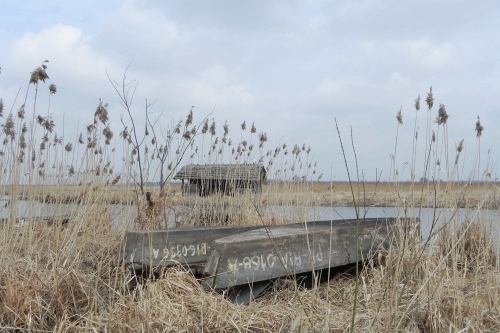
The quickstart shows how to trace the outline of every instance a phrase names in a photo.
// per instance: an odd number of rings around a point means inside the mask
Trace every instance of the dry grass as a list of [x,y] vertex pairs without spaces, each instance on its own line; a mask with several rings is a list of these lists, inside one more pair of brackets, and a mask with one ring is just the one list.
[[[357,206],[372,206],[387,207],[400,206],[411,203],[418,207],[448,207],[498,209],[500,205],[500,184],[493,182],[482,182],[478,183],[462,182],[445,182],[438,184],[428,183],[394,182],[353,182],[352,186]],[[172,183],[163,191],[168,195],[169,205],[191,205],[198,202],[206,201],[212,204],[221,203],[227,205],[249,201],[253,204],[272,206],[334,206],[339,207],[354,206],[350,182],[273,182],[263,187],[263,193],[259,197],[241,196],[236,198],[224,197],[215,199],[209,198],[199,198],[195,196],[183,196],[180,183]],[[138,199],[138,191],[131,186],[112,186],[96,185],[90,182],[83,185],[41,185],[18,187],[16,192],[20,199],[54,203],[85,203],[105,200],[109,204],[136,204]],[[144,191],[149,191],[159,196],[158,187],[148,186]],[[6,187],[1,191],[5,194],[11,193],[12,189]]]
[[355,289],[356,276],[346,274],[341,275],[312,289],[297,289],[293,283],[279,284],[249,306],[231,304],[222,294],[207,291],[187,272],[174,268],[166,270],[163,278],[148,281],[134,289],[130,288],[131,273],[113,265],[115,252],[119,246],[122,234],[107,227],[110,222],[102,219],[97,207],[92,207],[66,227],[56,225],[34,224],[18,227],[6,224],[2,226],[2,250],[0,256],[0,323],[4,329],[36,331],[85,332],[95,330],[105,332],[137,331],[166,332],[344,332],[349,330],[354,296],[358,303],[354,332],[443,332],[464,330],[494,332],[500,330],[500,273],[496,251],[483,225],[465,222],[454,230],[447,229],[441,233],[430,252],[423,252],[420,243],[407,238],[406,243],[383,254],[380,266],[374,261],[367,262],[359,277],[360,288],[356,296]]
[[[417,207],[442,207],[479,208],[498,209],[500,205],[499,184],[491,182],[472,183],[468,182],[445,182],[437,184],[430,183],[392,182],[343,182],[301,182],[297,183],[273,183],[265,187],[263,197],[267,205],[296,205],[305,204],[311,206],[352,206],[356,205],[361,206],[396,207],[407,205],[413,205]],[[354,197],[356,202],[353,201],[353,191]]]
[[[115,158],[107,105],[100,100],[93,119],[73,141],[56,136],[49,106],[38,115],[37,97],[48,78],[45,62],[31,73],[29,87],[17,110],[6,115],[2,132],[3,147],[0,151],[0,186],[9,199],[1,208],[9,218],[0,223],[0,332],[465,332],[500,332],[500,269],[497,246],[485,221],[460,221],[456,215],[444,229],[434,228],[430,246],[425,248],[414,229],[401,228],[398,245],[367,262],[357,276],[346,273],[310,289],[305,289],[291,281],[278,283],[262,297],[247,306],[231,304],[223,293],[203,289],[195,278],[179,268],[167,269],[161,278],[138,284],[131,272],[116,264],[115,259],[128,225],[124,222],[122,230],[110,224],[110,204],[135,204],[139,212],[135,226],[144,229],[163,227],[161,215],[164,208],[180,219],[182,226],[205,225],[267,225],[304,221],[306,209],[321,206],[378,206],[450,208],[464,207],[472,211],[499,208],[498,184],[490,182],[478,183],[447,182],[439,183],[406,183],[397,181],[397,172],[392,170],[394,181],[388,183],[306,182],[287,181],[266,185],[262,195],[233,197],[212,196],[207,198],[181,196],[179,185],[168,186],[163,192],[144,185],[154,178],[168,179],[186,154],[182,163],[249,163],[266,160],[269,179],[318,179],[310,150],[305,144],[290,146],[283,144],[271,150],[264,149],[268,134],[241,123],[240,142],[231,143],[226,123],[223,134],[217,137],[215,120],[208,117],[194,127],[192,108],[187,118],[171,123],[166,140],[155,134],[161,121],[150,121],[145,130],[125,122],[120,137],[124,157]],[[454,156],[448,156],[445,107],[439,107],[437,139],[432,135],[430,112],[427,121],[425,155],[429,166],[451,160],[450,180],[463,171],[459,165],[462,140]],[[78,209],[69,224],[34,221],[35,210],[17,211],[17,200],[53,203],[78,203]],[[132,107],[126,93],[135,84],[124,77],[122,84],[111,81],[132,121]],[[270,208],[277,206],[296,206],[298,210],[289,216]],[[478,118],[476,125],[479,161],[482,127]],[[431,88],[425,100],[430,111],[434,101]],[[119,159],[123,162],[118,174],[113,172],[113,161]],[[46,91],[50,99],[58,90],[52,83]],[[17,223],[16,217],[19,213],[29,217],[24,223]],[[397,115],[398,128],[403,124],[400,111]],[[416,111],[420,109],[420,96],[415,102]],[[395,170],[397,158],[396,145],[393,157]],[[4,101],[0,98],[0,113],[4,110]],[[145,197],[145,191],[152,191],[150,200]],[[423,174],[432,178],[431,170]]]

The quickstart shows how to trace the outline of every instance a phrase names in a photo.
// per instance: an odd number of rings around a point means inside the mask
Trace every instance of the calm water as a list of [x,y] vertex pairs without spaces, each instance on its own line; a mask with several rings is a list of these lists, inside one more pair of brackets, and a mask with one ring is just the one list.
[[[77,204],[56,204],[22,201],[16,201],[15,218],[23,218],[31,216],[40,217],[50,217],[75,216],[79,214],[81,209],[81,206]],[[135,206],[125,205],[109,205],[107,209],[111,222],[111,225],[117,229],[119,229],[125,225],[132,225],[134,219],[137,214],[137,209]],[[9,197],[7,196],[0,196],[0,219],[10,218],[10,209],[6,207]],[[93,207],[89,206],[89,213],[92,211]]]
[[[424,208],[421,211],[417,210],[404,212],[402,208],[396,207],[360,207],[359,215],[368,218],[380,217],[413,216],[420,216],[422,236],[424,240],[428,237],[432,222],[435,216],[438,226],[447,223],[459,223],[465,220],[481,220],[487,223],[494,239],[500,239],[500,211],[498,210],[440,209]],[[272,214],[286,219],[292,222],[296,222],[316,220],[328,220],[351,219],[356,218],[356,212],[354,207],[308,207],[286,206],[271,206],[262,209],[261,214]],[[35,202],[17,201],[16,217],[20,218],[30,216],[41,216],[39,217],[77,215],[81,207],[75,204],[44,204]],[[133,206],[109,205],[107,209],[113,228],[117,229],[126,228],[133,229],[133,222],[137,214],[137,208]],[[9,197],[3,196],[0,200],[0,218],[9,218],[9,209],[5,207]],[[167,211],[168,227],[174,227],[176,222],[182,222],[176,211]]]
[[[459,222],[466,220],[471,220],[476,221],[480,219],[487,223],[493,233],[498,233],[500,230],[500,210],[494,210],[447,209],[443,208],[437,209],[427,208],[417,209],[405,212],[401,207],[361,207],[359,211],[359,216],[368,218],[383,217],[416,217],[420,216],[422,237],[426,239],[428,235],[435,216],[438,225],[443,225],[444,223]],[[299,207],[272,207],[268,209],[276,214],[283,215],[290,218],[298,216],[303,217],[304,221],[311,220],[325,220],[352,219],[356,218],[356,212],[354,207],[311,207],[307,208]]]

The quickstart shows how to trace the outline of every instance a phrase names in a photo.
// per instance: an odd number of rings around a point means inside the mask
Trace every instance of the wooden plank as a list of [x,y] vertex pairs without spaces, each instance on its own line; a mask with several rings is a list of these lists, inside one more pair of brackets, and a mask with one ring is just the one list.
[[389,234],[390,228],[395,225],[396,220],[392,218],[384,219],[345,220],[341,221],[319,221],[255,230],[237,234],[215,240],[212,248],[212,252],[205,267],[203,284],[209,288],[217,289],[263,281],[310,271],[354,263],[366,258],[372,250],[376,250],[380,247],[386,248],[390,245]]
[[262,227],[260,226],[247,226],[227,227],[198,227],[165,229],[146,231],[133,231],[127,232],[120,251],[119,251],[116,264],[124,264],[130,268],[135,269],[139,269],[151,267],[168,266],[178,264],[191,264],[195,263],[206,262],[211,251],[214,240],[235,234],[249,231]]

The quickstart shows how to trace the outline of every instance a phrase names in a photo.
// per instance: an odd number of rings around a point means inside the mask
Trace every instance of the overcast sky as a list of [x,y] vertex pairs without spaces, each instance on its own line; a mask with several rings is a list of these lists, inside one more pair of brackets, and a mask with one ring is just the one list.
[[[467,177],[478,148],[475,127],[478,115],[484,128],[481,138],[481,173],[487,167],[488,149],[494,178],[500,139],[500,29],[500,4],[499,0],[455,1],[233,1],[142,1],[138,0],[36,1],[2,0],[0,6],[0,96],[9,110],[20,87],[25,92],[30,73],[45,60],[49,60],[47,72],[58,90],[51,103],[52,114],[58,124],[64,113],[66,137],[79,124],[90,122],[100,97],[110,105],[111,117],[117,127],[120,111],[118,97],[109,83],[106,72],[118,80],[129,64],[128,77],[138,81],[135,110],[140,118],[144,99],[157,100],[154,109],[176,120],[194,106],[195,122],[213,110],[219,132],[227,119],[231,138],[239,139],[241,122],[254,123],[258,132],[267,132],[267,148],[272,149],[281,143],[311,146],[312,157],[317,161],[316,176],[323,173],[323,179],[345,180],[347,176],[335,124],[337,118],[352,177],[355,165],[350,137],[351,127],[359,166],[368,180],[375,180],[375,171],[382,172],[382,181],[390,178],[391,160],[398,132],[396,163],[399,179],[409,180],[415,121],[414,101],[420,94],[422,107],[417,117],[418,139],[416,178],[423,176],[426,110],[425,96],[432,85],[435,100],[431,115],[434,122],[440,104],[444,104],[448,115],[448,139],[452,164],[457,143],[464,138],[462,177]],[[403,124],[398,126],[396,114],[402,108]],[[438,134],[438,124],[432,123],[433,128]]]

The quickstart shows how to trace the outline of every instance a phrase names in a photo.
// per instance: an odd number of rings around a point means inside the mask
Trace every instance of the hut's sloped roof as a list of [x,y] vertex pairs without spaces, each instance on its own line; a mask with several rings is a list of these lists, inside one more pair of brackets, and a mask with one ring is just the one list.
[[262,164],[211,164],[209,165],[187,165],[181,168],[181,169],[174,177],[174,179],[212,179],[241,180],[250,180],[248,181],[260,180],[262,173],[266,173],[265,169]]

